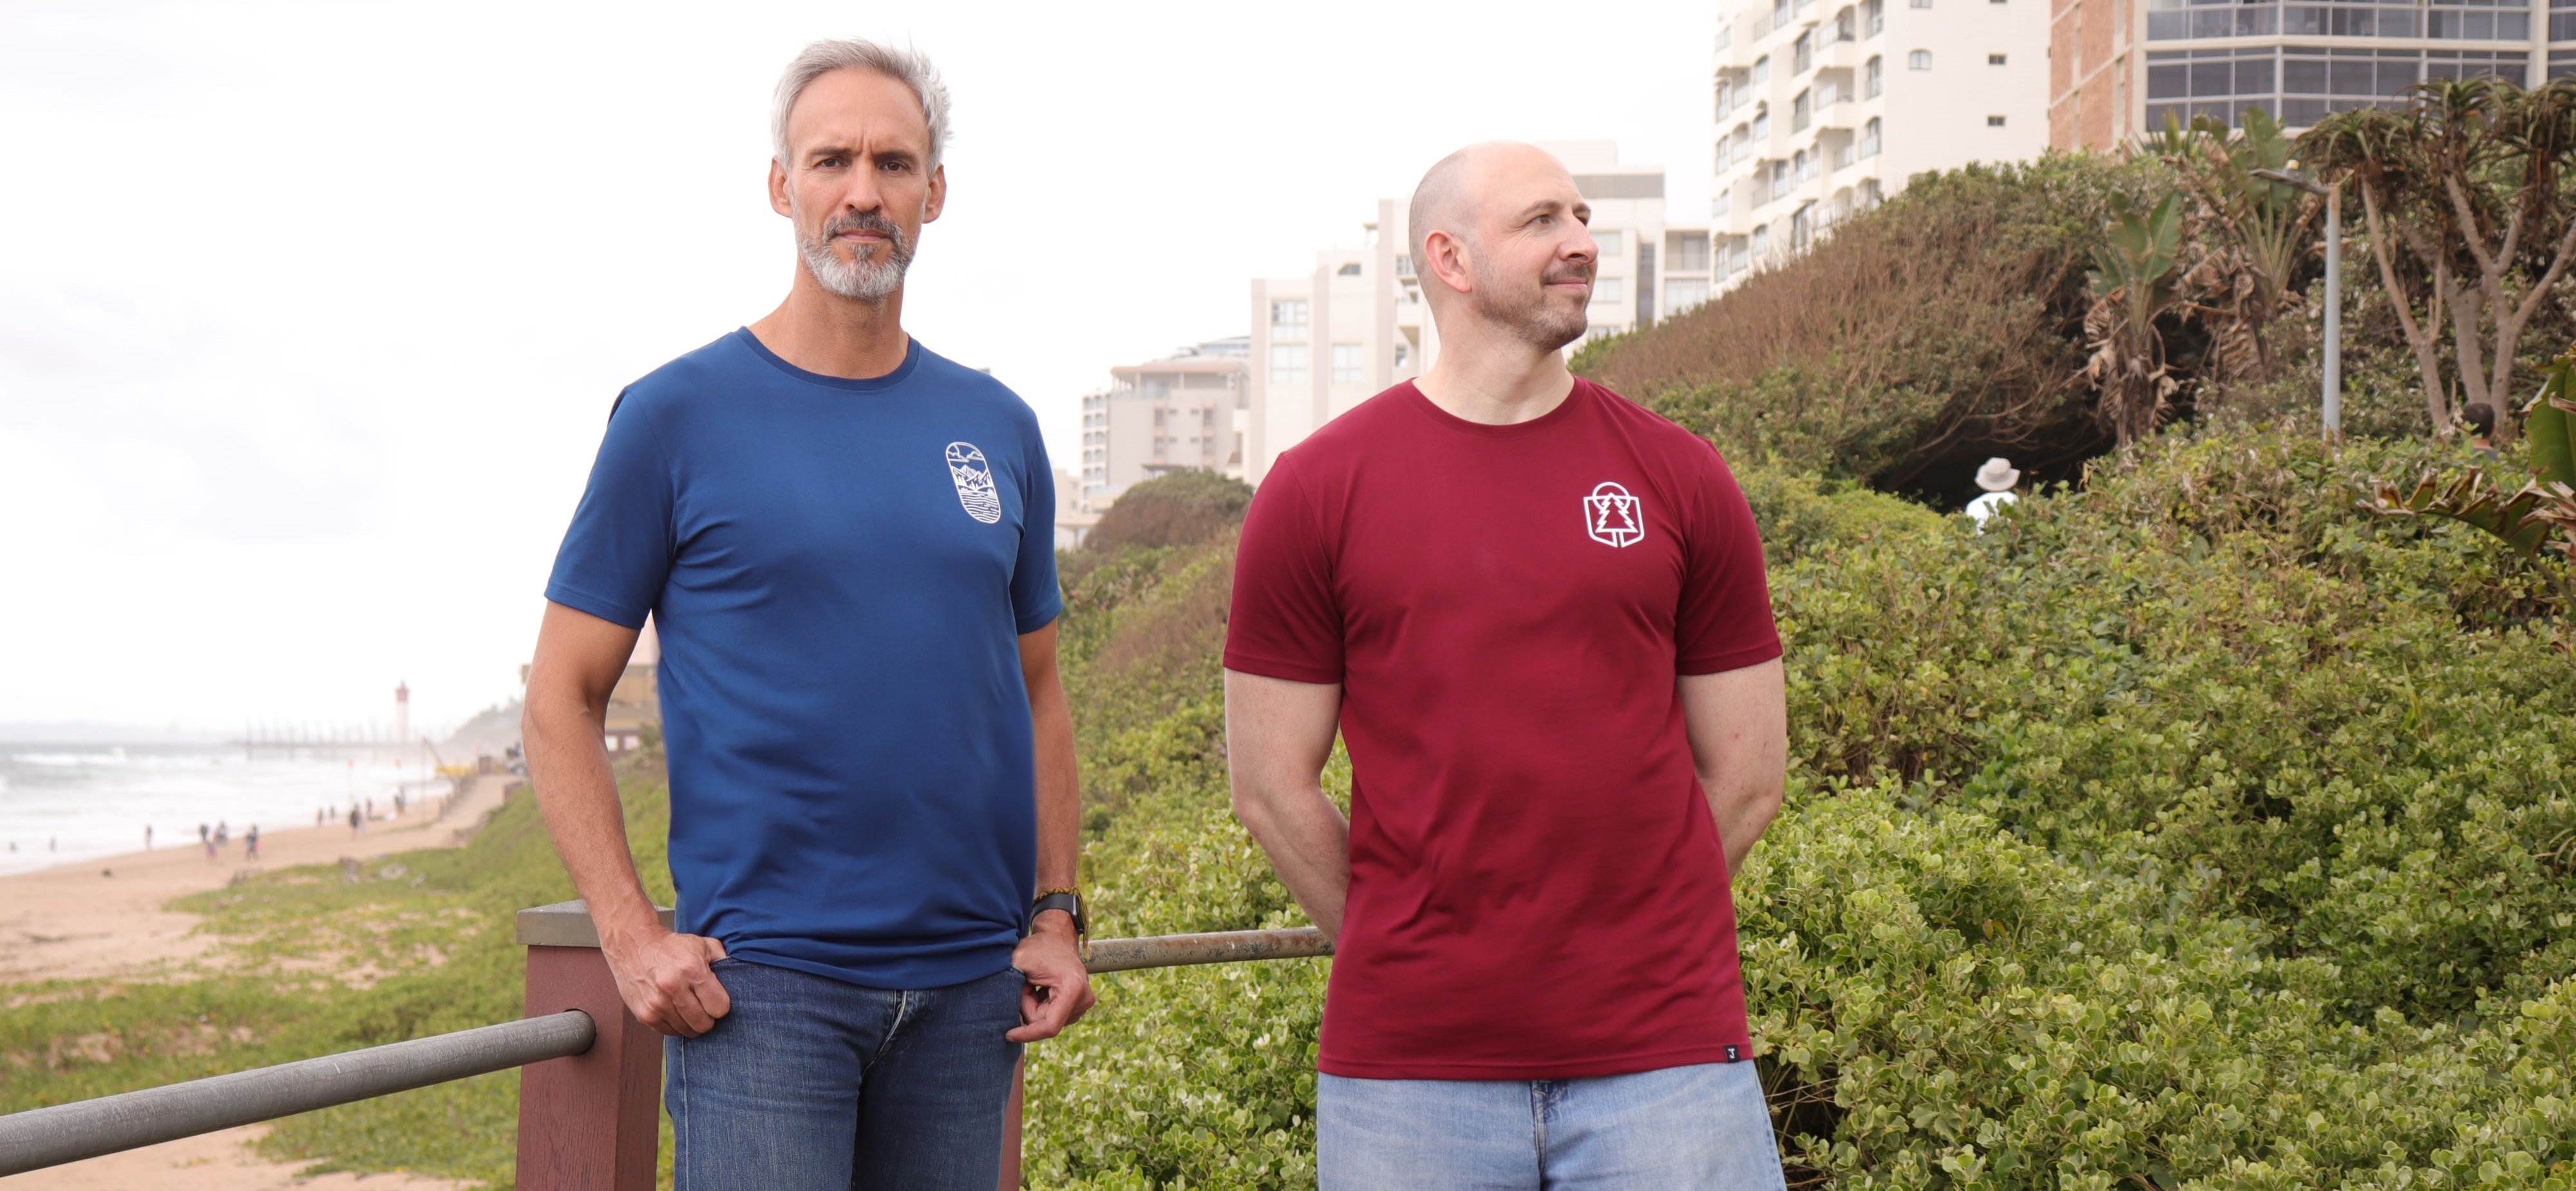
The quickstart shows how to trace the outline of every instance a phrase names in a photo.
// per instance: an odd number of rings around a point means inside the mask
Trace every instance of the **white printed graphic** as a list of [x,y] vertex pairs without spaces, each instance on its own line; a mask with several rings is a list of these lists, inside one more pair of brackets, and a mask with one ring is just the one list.
[[953,442],[946,447],[946,462],[960,502],[967,514],[983,524],[995,524],[1002,518],[1002,507],[986,456],[973,443]]
[[1613,482],[1602,482],[1584,500],[1588,532],[1592,539],[1614,547],[1629,547],[1644,537],[1644,525],[1641,502],[1620,485]]

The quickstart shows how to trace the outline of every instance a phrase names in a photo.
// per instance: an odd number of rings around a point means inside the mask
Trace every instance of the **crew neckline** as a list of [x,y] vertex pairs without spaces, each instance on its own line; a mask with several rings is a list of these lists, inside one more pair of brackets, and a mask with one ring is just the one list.
[[1482,423],[1460,417],[1441,407],[1420,390],[1412,379],[1402,382],[1408,404],[1437,424],[1457,432],[1486,438],[1513,438],[1537,433],[1569,419],[1578,405],[1590,399],[1586,392],[1587,382],[1578,376],[1564,399],[1554,408],[1539,417],[1521,422],[1505,424]]
[[792,378],[825,387],[856,392],[881,391],[899,384],[913,372],[926,352],[915,339],[907,335],[907,350],[903,361],[897,368],[882,376],[863,378],[837,377],[813,372],[794,365],[767,347],[746,325],[734,332],[735,337],[758,357]]

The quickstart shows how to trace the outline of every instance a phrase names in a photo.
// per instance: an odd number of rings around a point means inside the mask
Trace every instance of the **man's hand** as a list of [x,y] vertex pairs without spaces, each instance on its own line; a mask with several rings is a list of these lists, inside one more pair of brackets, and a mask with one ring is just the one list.
[[727,954],[717,939],[673,932],[656,924],[652,933],[639,938],[603,942],[603,953],[627,1008],[640,1022],[663,1034],[692,1039],[708,1032],[730,1009],[730,996],[709,966]]
[[1024,1025],[1005,1034],[1008,1040],[1022,1044],[1051,1038],[1082,1017],[1096,1001],[1076,944],[1076,937],[1070,916],[1058,909],[1039,914],[1031,934],[1015,948],[1013,963],[1025,976],[1021,1015]]

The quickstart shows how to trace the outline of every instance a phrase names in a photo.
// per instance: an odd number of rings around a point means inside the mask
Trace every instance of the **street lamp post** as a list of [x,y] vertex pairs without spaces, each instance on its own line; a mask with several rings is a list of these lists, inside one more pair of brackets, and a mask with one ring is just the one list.
[[2300,189],[2308,193],[2323,196],[2326,204],[2324,350],[2322,394],[2323,432],[2328,439],[2339,438],[2341,415],[2341,233],[2339,185],[2324,185],[2286,171],[2256,168],[2254,176]]

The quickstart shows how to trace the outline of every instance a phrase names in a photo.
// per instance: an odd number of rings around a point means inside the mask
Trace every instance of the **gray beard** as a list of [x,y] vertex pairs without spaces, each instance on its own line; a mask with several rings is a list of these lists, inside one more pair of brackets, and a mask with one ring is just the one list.
[[800,242],[800,253],[810,274],[827,290],[845,298],[873,303],[883,302],[901,289],[912,255],[912,247],[895,231],[883,257],[842,260],[831,245],[833,230],[828,227],[817,238]]

